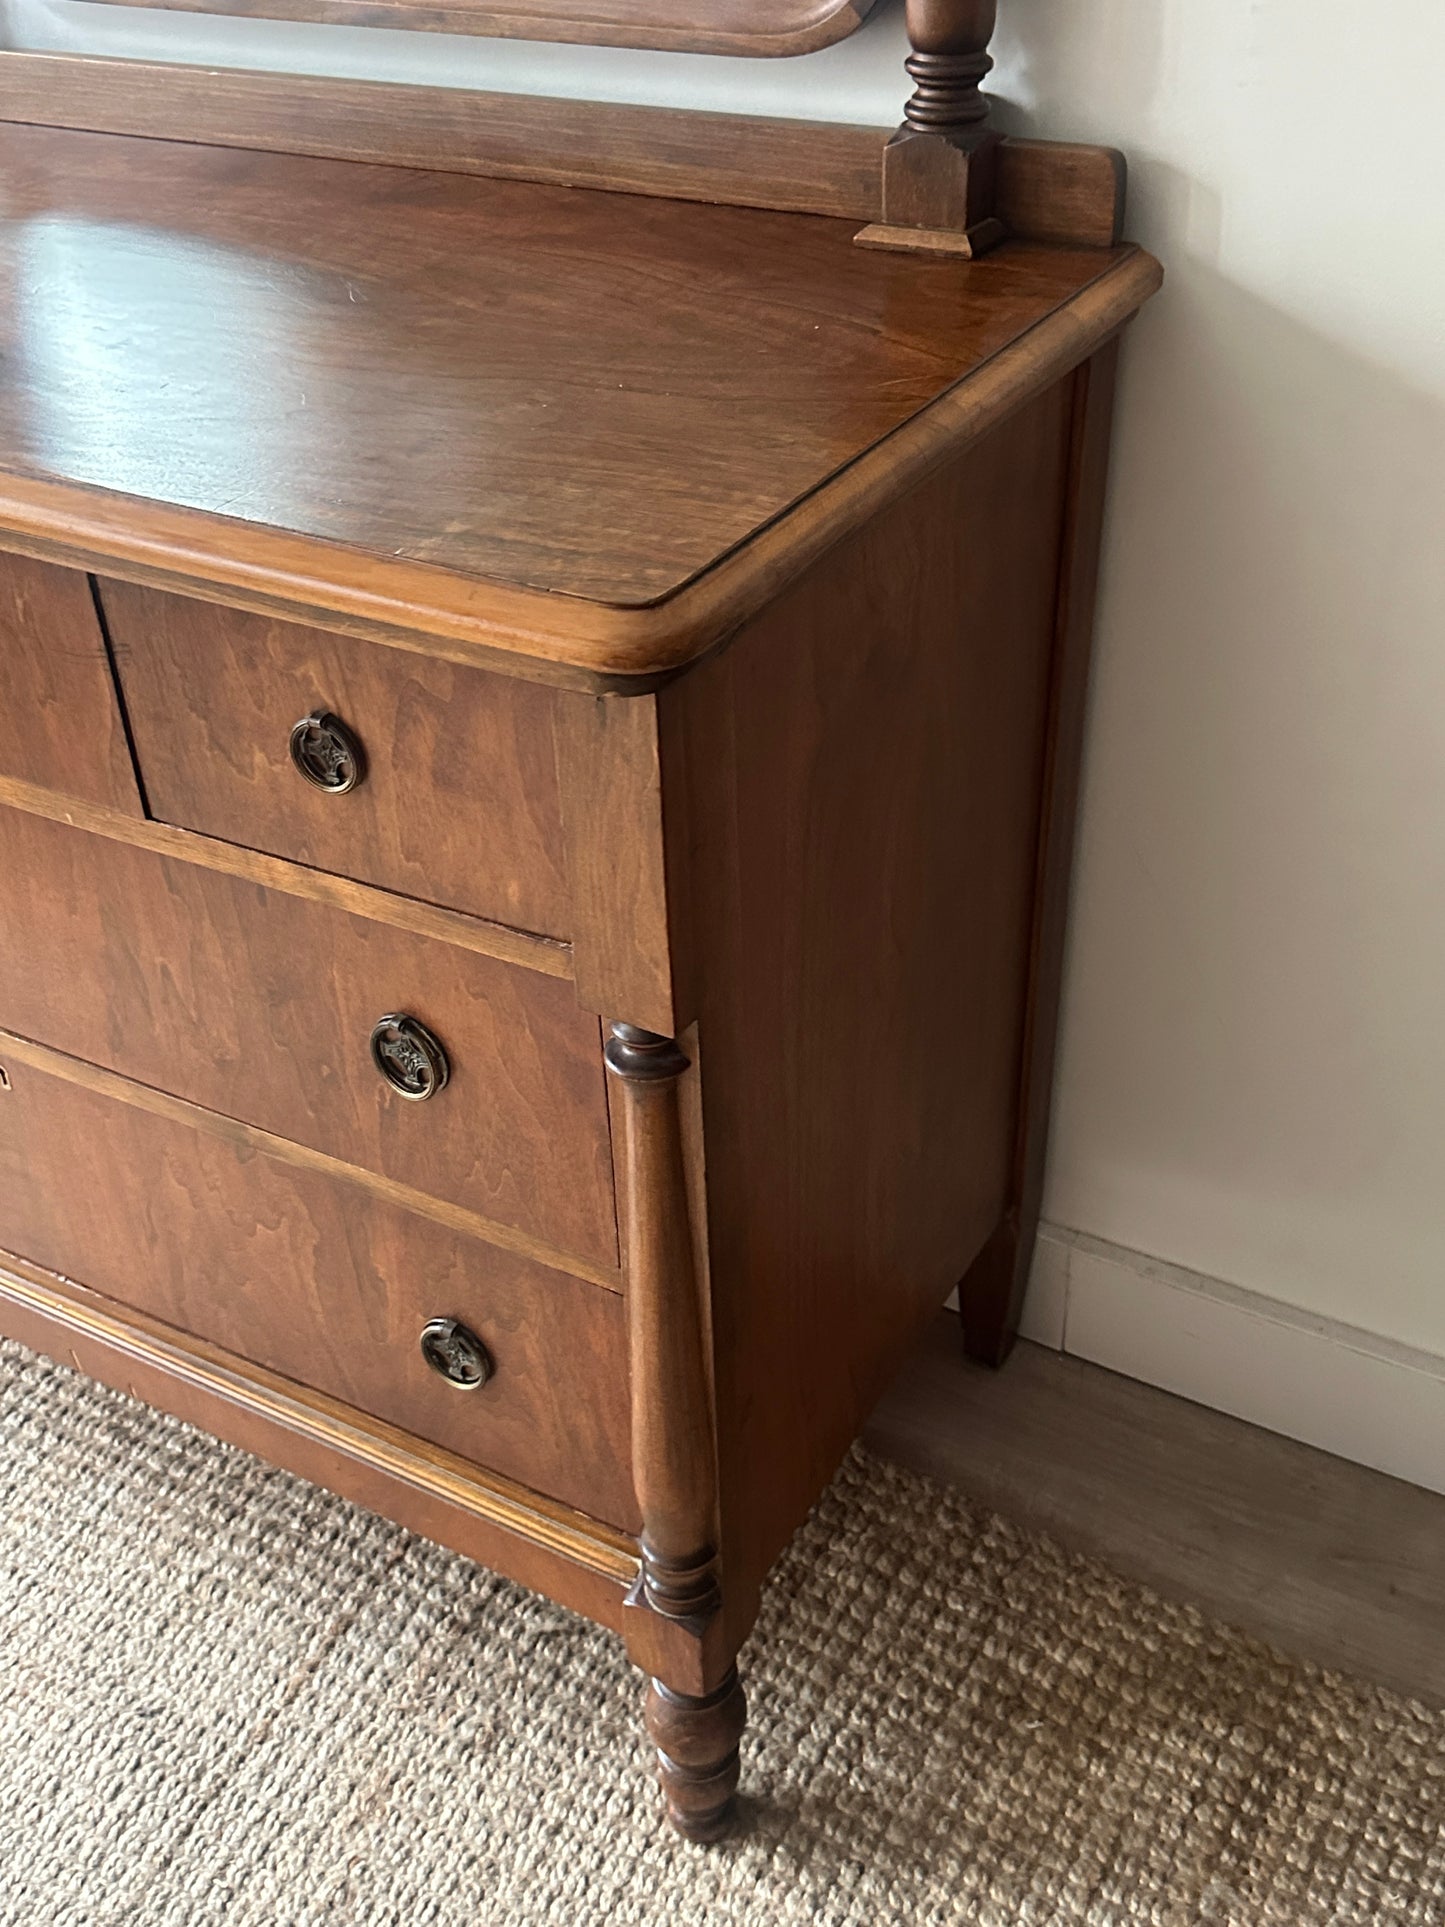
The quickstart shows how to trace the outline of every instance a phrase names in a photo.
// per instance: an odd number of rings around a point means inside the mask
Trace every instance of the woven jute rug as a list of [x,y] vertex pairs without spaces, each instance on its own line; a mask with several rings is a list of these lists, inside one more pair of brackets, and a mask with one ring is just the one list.
[[855,1453],[781,1567],[744,1660],[750,1703],[744,1835],[719,1849],[690,1848],[662,1830],[638,1727],[638,1684],[615,1640],[430,1544],[8,1344],[0,1350],[0,1911],[5,1927],[320,1927],[521,1927],[619,1923],[980,1923],[980,1927],[1211,1923],[1242,1927],[1440,1927],[1445,1921],[1445,1715],[1291,1660],[1151,1594],[914,1476]]

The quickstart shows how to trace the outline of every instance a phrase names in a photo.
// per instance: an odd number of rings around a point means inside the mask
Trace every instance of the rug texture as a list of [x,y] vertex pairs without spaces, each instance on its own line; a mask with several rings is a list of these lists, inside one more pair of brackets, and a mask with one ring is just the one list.
[[405,1532],[11,1345],[0,1346],[0,1901],[4,1927],[392,1927],[583,1927],[584,1923],[984,1924],[988,1927],[1220,1927],[1441,1927],[1445,1920],[1445,1715],[1281,1656],[896,1468],[855,1453],[780,1567],[744,1660],[750,1709],[744,1834],[719,1849],[692,1848],[663,1831],[638,1724],[638,1684],[615,1639]]

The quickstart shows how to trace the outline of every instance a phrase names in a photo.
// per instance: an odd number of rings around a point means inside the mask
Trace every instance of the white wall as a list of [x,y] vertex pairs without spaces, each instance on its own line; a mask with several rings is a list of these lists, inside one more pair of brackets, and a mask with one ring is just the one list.
[[[995,88],[1010,128],[1120,144],[1132,160],[1132,232],[1164,258],[1170,281],[1130,340],[1121,400],[1048,1212],[1058,1227],[1035,1298],[1033,1328],[1097,1357],[1421,1478],[1445,1461],[1445,8],[1436,0],[1375,0],[1365,32],[1355,0],[1003,0]],[[759,63],[453,41],[445,37],[234,22],[57,0],[10,0],[10,42],[723,107],[890,123],[901,104],[901,20],[892,6],[854,40],[802,62]],[[1339,1415],[1353,1401],[1390,1406],[1385,1382],[1439,1416],[1433,1435],[1382,1408],[1368,1444]],[[1270,1372],[1245,1372],[1262,1322],[1287,1338]],[[1338,1379],[1340,1352],[1369,1361],[1366,1377]]]
[[[1119,141],[1135,161],[1132,228],[1165,258],[1171,283],[1132,342],[1118,444],[1048,1213],[1061,1224],[1200,1273],[1195,1301],[1119,1262],[1072,1256],[1068,1331],[1073,1348],[1445,1487],[1445,11],[1436,0],[1379,0],[1367,22],[1344,0],[1103,0],[1089,8],[1005,0],[1032,124]],[[1274,1340],[1251,1311],[1293,1332],[1268,1378],[1249,1384]],[[1351,1405],[1375,1406],[1376,1442],[1362,1451]],[[1239,1308],[1228,1284],[1266,1300]]]

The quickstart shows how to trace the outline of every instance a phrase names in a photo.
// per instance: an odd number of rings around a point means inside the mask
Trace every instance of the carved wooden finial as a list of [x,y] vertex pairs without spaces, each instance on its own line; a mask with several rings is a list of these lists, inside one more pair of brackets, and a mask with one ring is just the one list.
[[907,25],[913,52],[904,65],[915,84],[915,92],[904,107],[905,124],[918,130],[965,141],[982,135],[990,109],[979,88],[994,64],[987,50],[996,26],[997,0],[908,0]]
[[979,88],[993,64],[987,49],[996,24],[997,0],[907,0],[907,26],[913,50],[905,65],[916,86],[904,109],[903,124],[883,152],[882,221],[864,229],[857,238],[864,245],[974,257],[1002,239],[1003,227],[994,214],[996,160],[999,138],[988,125],[988,101]]

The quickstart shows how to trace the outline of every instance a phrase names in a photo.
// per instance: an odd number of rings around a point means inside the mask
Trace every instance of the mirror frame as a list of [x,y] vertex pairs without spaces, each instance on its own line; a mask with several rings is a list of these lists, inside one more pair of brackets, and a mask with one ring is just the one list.
[[230,17],[428,30],[486,36],[683,52],[754,56],[790,56],[815,51],[853,34],[872,10],[877,0],[105,0],[105,4],[140,5]]

